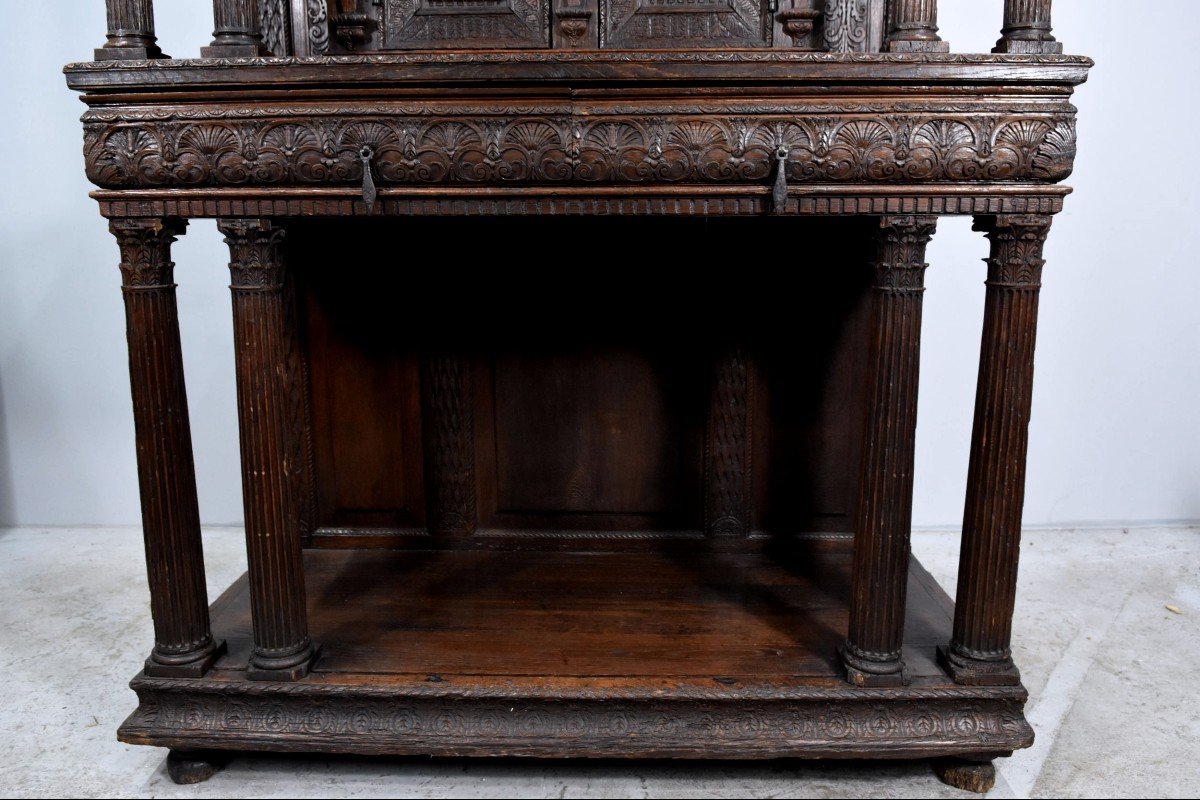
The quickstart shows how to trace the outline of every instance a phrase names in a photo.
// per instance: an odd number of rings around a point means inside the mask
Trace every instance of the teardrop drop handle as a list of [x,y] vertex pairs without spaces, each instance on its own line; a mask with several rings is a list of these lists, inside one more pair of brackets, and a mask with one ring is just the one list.
[[787,193],[787,180],[786,169],[789,152],[787,147],[778,147],[775,153],[775,177],[772,194],[772,213],[781,214],[786,211]]
[[375,153],[372,147],[364,144],[359,150],[358,156],[362,164],[363,171],[362,190],[362,198],[366,206],[367,214],[372,214],[377,197],[377,192],[372,173],[372,163]]

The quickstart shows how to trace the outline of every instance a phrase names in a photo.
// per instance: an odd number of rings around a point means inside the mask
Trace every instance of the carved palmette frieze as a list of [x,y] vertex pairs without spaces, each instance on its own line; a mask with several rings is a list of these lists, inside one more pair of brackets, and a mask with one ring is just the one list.
[[282,289],[285,276],[281,247],[285,233],[283,229],[259,219],[220,220],[217,227],[224,235],[231,254],[231,284],[233,289]]
[[185,231],[186,221],[132,218],[110,219],[110,231],[117,240],[121,256],[120,267],[123,284],[126,288],[142,288],[168,286],[173,284],[174,263],[170,259],[171,244]]
[[375,154],[374,179],[380,184],[549,184],[728,183],[765,181],[773,176],[776,152],[787,150],[786,170],[788,183],[1058,182],[1071,173],[1075,151],[1075,125],[1069,114],[970,115],[966,114],[650,114],[610,116],[537,113],[487,116],[463,113],[451,116],[392,114],[346,117],[289,116],[248,120],[151,118],[135,122],[87,121],[85,140],[88,177],[104,188],[272,185],[352,185],[362,180],[361,148],[368,145]]

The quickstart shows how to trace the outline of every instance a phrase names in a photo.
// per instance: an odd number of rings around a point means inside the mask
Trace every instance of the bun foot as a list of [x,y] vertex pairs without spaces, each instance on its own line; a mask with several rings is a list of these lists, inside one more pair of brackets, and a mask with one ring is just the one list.
[[170,750],[166,760],[167,771],[170,778],[174,783],[182,785],[197,784],[206,781],[215,775],[227,763],[227,756],[214,752]]
[[945,784],[967,791],[984,794],[993,788],[996,778],[995,767],[991,761],[982,762],[951,758],[934,760],[931,765],[937,777]]

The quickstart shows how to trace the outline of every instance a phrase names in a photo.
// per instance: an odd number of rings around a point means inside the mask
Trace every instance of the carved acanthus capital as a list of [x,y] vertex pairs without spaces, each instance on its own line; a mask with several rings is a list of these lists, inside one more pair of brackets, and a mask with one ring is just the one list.
[[923,291],[925,270],[928,265],[925,260],[926,247],[936,230],[936,217],[924,216],[887,216],[880,219],[879,249],[875,266],[875,287],[881,290],[915,292]]
[[228,219],[218,221],[218,226],[230,248],[231,287],[236,290],[282,290],[284,278],[284,263],[282,255],[282,243],[286,232],[270,220],[262,219]]
[[129,218],[110,219],[110,231],[117,239],[121,255],[120,268],[124,287],[140,289],[173,286],[173,272],[174,264],[170,259],[170,246],[186,229],[186,221],[179,219]]
[[1047,215],[1005,215],[1001,216],[982,216],[975,219],[974,229],[985,233],[991,243],[991,253],[986,262],[989,266],[987,283],[991,285],[1037,289],[1041,284],[1042,271],[1044,264],[1043,251],[1053,218]]

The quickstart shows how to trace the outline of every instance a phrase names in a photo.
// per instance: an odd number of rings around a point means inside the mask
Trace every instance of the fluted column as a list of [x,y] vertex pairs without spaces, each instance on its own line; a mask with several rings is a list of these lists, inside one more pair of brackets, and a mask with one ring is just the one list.
[[158,59],[166,57],[156,43],[153,8],[153,0],[106,0],[107,27],[107,41],[104,46],[95,50],[94,60]]
[[215,29],[214,38],[210,45],[201,49],[201,57],[214,58],[253,57],[267,54],[261,31],[261,13],[259,0],[213,0]]
[[142,515],[155,644],[144,670],[154,677],[201,677],[224,648],[211,635],[191,440],[170,247],[187,225],[181,220],[114,219],[109,223],[120,249]]
[[1058,54],[1063,52],[1063,45],[1052,35],[1051,12],[1052,0],[1005,0],[1003,35],[992,52],[999,53],[1050,54]]
[[254,646],[249,678],[263,680],[295,680],[309,673],[316,651],[308,633],[301,541],[304,508],[302,443],[304,410],[304,376],[296,339],[294,312],[286,292],[282,242],[285,232],[266,219],[222,220],[218,224],[231,250],[232,294],[246,530]]
[[849,682],[861,686],[896,686],[905,683],[902,651],[909,562],[922,303],[926,245],[935,231],[935,217],[884,217],[879,224],[869,357],[870,385],[854,544],[849,629],[841,654]]
[[991,242],[980,365],[968,478],[953,635],[950,647],[941,649],[942,661],[957,682],[972,685],[1007,685],[1019,683],[1019,674],[1012,661],[1010,648],[1012,616],[1014,611],[1032,389],[1037,313],[1043,263],[1042,252],[1052,219],[1046,216],[978,217],[975,228],[985,232]]
[[949,52],[949,44],[941,39],[938,34],[937,17],[937,0],[890,0],[888,19],[888,30],[884,50],[891,52]]

